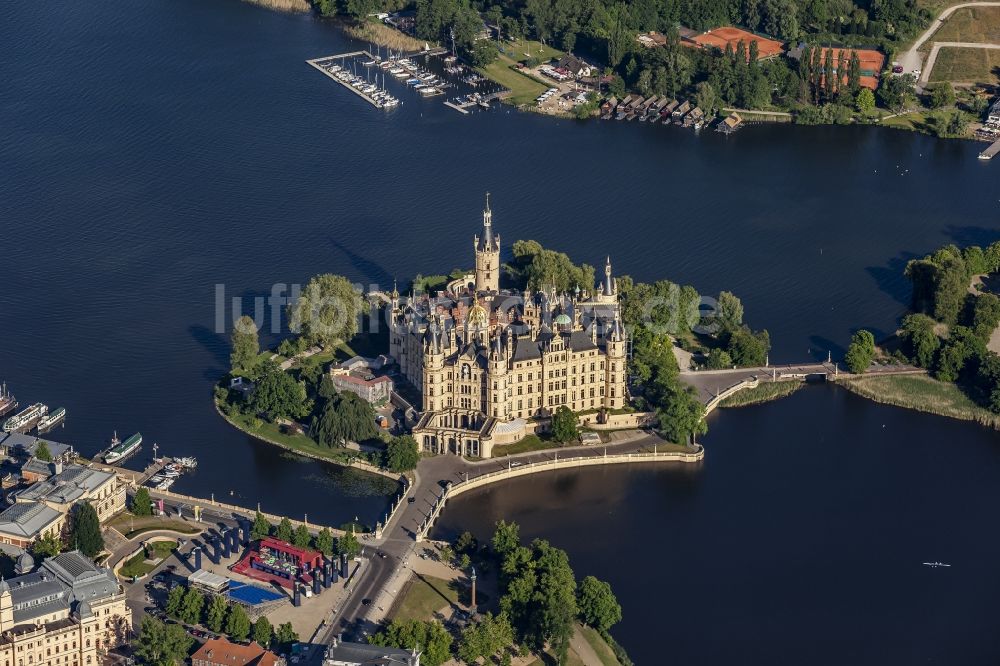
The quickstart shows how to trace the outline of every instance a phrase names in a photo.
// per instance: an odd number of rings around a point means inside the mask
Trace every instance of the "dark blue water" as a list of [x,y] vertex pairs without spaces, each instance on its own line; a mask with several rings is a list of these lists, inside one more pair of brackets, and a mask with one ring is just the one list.
[[[450,502],[433,536],[451,537],[468,528],[487,540],[497,519],[517,520],[525,541],[540,536],[569,551],[577,577],[592,574],[609,581],[623,604],[624,622],[612,632],[637,664],[767,664],[774,665],[995,664],[1000,650],[995,624],[1000,612],[999,540],[994,536],[995,508],[1000,500],[1000,448],[996,433],[974,426],[881,406],[831,386],[813,386],[781,402],[722,413],[713,418],[701,466],[613,467],[514,480],[465,495]],[[930,568],[922,562],[952,563],[952,568]]]
[[[997,237],[997,165],[976,161],[977,145],[871,128],[760,127],[729,137],[633,123],[580,123],[502,111],[465,116],[398,88],[405,105],[391,113],[378,112],[304,63],[305,59],[354,49],[335,28],[309,17],[274,14],[233,0],[76,3],[59,1],[0,5],[0,165],[0,272],[0,372],[24,403],[39,400],[69,409],[68,426],[55,437],[94,454],[111,434],[138,431],[168,454],[199,456],[200,470],[175,486],[182,492],[217,496],[319,521],[375,520],[386,507],[388,489],[330,466],[286,456],[229,429],[210,407],[211,386],[228,366],[228,331],[216,331],[216,284],[249,303],[277,283],[300,283],[325,270],[368,285],[469,266],[484,191],[491,190],[495,222],[506,248],[517,238],[533,238],[596,265],[609,252],[617,271],[645,280],[667,277],[711,294],[727,288],[742,296],[751,325],[771,329],[774,361],[791,361],[840,353],[856,326],[891,332],[909,297],[901,272],[906,259],[950,242],[989,242]],[[641,595],[623,591],[629,626],[653,613],[625,642],[640,655],[660,642],[639,628],[697,622],[705,591],[690,588],[700,580],[759,642],[781,641],[764,629],[783,623],[791,635],[816,623],[791,604],[775,619],[742,612],[746,589],[720,587],[710,578],[690,576],[674,592],[674,614],[662,614]],[[690,540],[736,551],[760,548],[754,529],[767,529],[780,547],[809,565],[816,552],[796,546],[804,518],[771,513],[776,499],[747,492],[736,473],[710,487],[714,502],[747,511],[745,527],[715,526],[699,509],[681,517],[698,535]],[[742,450],[813,445],[840,420],[836,400],[809,398],[813,428],[793,436],[781,426],[796,410],[779,404],[759,413],[774,415],[756,429],[734,428],[728,414],[714,420],[707,474]],[[793,458],[766,455],[752,487],[767,488],[791,478],[844,502],[842,479]],[[827,616],[829,644],[856,644],[860,654],[896,647],[875,623],[859,635],[855,625]],[[898,460],[854,457],[854,484],[868,493],[897,488]],[[944,443],[991,449],[995,437],[939,420],[935,420]],[[936,495],[942,504],[974,491],[961,474],[943,479]],[[642,474],[627,477],[629,493],[684,492]],[[885,602],[896,593],[872,579],[853,611],[864,615],[872,598]],[[850,516],[865,533],[877,533],[887,521],[852,503]],[[806,588],[798,572],[770,575],[776,586]],[[974,621],[976,603],[947,607],[961,621]],[[931,457],[906,462],[933,476],[940,466]],[[620,547],[608,567],[633,568]],[[967,635],[973,651],[993,644]],[[906,424],[913,415],[884,409]],[[991,589],[989,577],[968,594]],[[980,537],[994,546],[986,525]]]

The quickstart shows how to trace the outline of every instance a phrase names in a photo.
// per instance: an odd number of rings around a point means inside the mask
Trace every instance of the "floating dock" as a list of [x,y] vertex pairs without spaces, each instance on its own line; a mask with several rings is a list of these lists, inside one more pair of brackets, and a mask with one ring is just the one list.
[[466,107],[475,106],[477,105],[474,103],[469,103],[459,104],[451,101],[447,101],[443,103],[449,107],[464,114],[470,114]]
[[984,160],[989,160],[993,158],[997,153],[1000,153],[1000,138],[979,154],[979,159]]
[[308,60],[307,63],[337,83],[341,85],[365,100],[377,108],[381,108],[378,102],[370,96],[336,77],[335,74],[326,69],[322,64],[328,64],[336,60],[345,60],[349,58],[361,56],[367,56],[370,60],[375,58],[366,50],[352,52]]

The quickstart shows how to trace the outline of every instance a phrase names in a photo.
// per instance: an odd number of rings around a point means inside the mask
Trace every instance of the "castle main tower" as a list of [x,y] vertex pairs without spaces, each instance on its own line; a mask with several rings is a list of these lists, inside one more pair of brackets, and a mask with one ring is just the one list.
[[486,206],[483,212],[483,224],[482,235],[476,235],[474,241],[476,256],[475,287],[477,292],[499,291],[500,253],[500,236],[492,229],[491,211],[489,205],[489,192],[486,196]]

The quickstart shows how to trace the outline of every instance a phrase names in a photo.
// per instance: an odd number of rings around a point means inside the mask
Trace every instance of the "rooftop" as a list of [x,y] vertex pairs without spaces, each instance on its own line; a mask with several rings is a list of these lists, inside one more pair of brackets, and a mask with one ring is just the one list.
[[213,638],[205,642],[192,656],[192,662],[200,660],[215,664],[266,666],[272,666],[283,663],[282,659],[255,642],[245,645],[233,643],[223,638]]
[[40,502],[26,502],[16,504],[0,513],[0,533],[15,536],[24,539],[32,539],[62,517],[62,513]]

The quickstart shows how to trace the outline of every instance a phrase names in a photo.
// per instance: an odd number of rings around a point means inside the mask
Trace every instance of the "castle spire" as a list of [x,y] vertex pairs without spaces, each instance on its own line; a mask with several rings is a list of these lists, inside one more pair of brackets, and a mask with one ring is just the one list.
[[606,260],[605,271],[605,277],[603,283],[603,292],[604,296],[614,296],[614,282],[612,276],[612,269],[609,255]]

